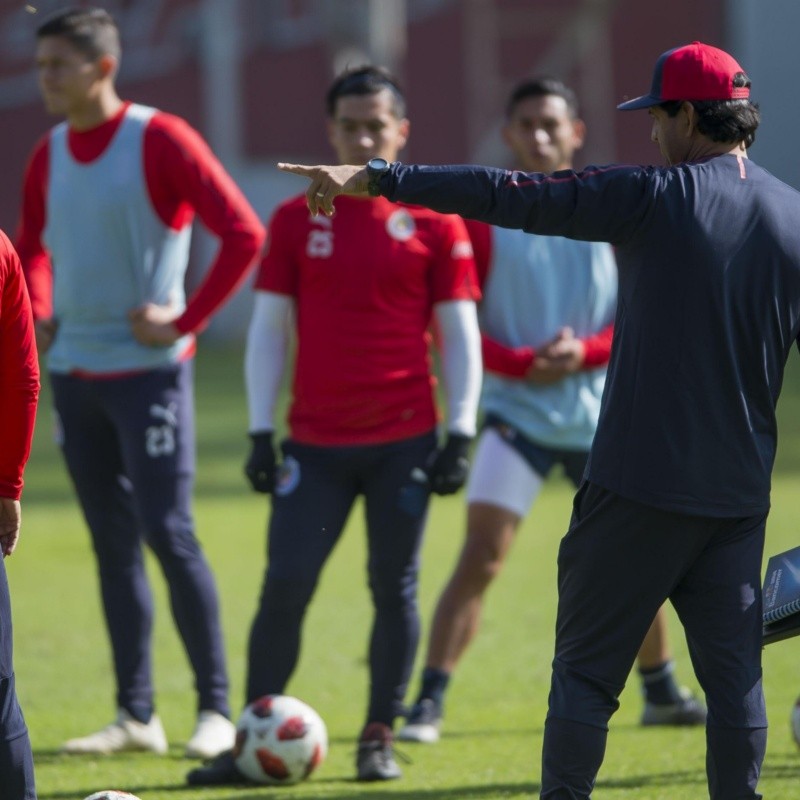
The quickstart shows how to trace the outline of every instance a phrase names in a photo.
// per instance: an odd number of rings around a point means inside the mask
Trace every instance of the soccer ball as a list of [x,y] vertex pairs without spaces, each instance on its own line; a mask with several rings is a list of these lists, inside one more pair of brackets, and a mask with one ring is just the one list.
[[310,706],[294,697],[281,695],[266,695],[251,703],[245,708],[237,722],[237,735],[234,749],[235,763],[242,774],[256,783],[286,785],[297,783],[310,775],[323,761],[327,753],[327,731],[323,720]]
[[132,794],[125,791],[115,790],[106,790],[96,792],[83,799],[86,800],[140,800],[139,798]]
[[800,746],[800,697],[795,702],[791,714],[790,720],[793,737],[798,746]]

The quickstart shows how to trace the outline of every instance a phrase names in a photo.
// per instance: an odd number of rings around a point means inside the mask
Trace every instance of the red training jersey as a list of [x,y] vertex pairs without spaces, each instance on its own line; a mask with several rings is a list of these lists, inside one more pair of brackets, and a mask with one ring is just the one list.
[[[263,244],[265,234],[262,224],[244,196],[199,134],[179,117],[159,111],[150,120],[144,136],[144,165],[146,185],[155,213],[167,225],[178,231],[192,221],[196,213],[209,231],[219,237],[221,246],[203,281],[190,298],[184,311],[174,323],[181,333],[195,332],[202,329],[213,314],[240,284]],[[24,181],[22,213],[17,234],[17,248],[24,267],[35,318],[52,317],[52,265],[42,241],[46,220],[46,197],[49,169],[49,137],[49,133],[36,145],[27,167]],[[100,157],[108,146],[124,118],[127,102],[113,118],[87,131],[68,130],[68,147],[75,160],[86,164]]]
[[11,243],[4,233],[0,232],[0,497],[20,499],[23,485],[23,470],[29,454],[32,441],[39,388],[39,371],[31,307],[19,259]]
[[335,216],[309,217],[304,195],[281,204],[270,221],[267,247],[256,282],[256,289],[290,296],[295,299],[298,342],[289,423],[292,439],[315,445],[359,445],[399,440],[430,431],[437,423],[429,350],[432,307],[442,301],[478,300],[479,294],[470,241],[462,220],[454,215],[442,215],[419,207],[394,204],[383,198],[337,198]]

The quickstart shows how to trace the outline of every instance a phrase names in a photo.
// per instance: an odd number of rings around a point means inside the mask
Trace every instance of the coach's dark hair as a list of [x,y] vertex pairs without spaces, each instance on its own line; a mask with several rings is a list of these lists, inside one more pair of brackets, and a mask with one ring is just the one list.
[[105,9],[95,8],[73,8],[57,12],[47,18],[38,28],[36,34],[38,39],[53,36],[61,37],[69,41],[72,46],[91,60],[96,60],[104,55],[110,55],[119,60],[121,53],[119,31],[113,18]]
[[406,101],[402,90],[397,80],[389,71],[382,67],[370,65],[366,65],[345,70],[338,76],[330,87],[326,95],[326,112],[329,117],[335,117],[337,101],[342,97],[352,95],[373,95],[387,88],[393,97],[392,112],[397,119],[403,119],[406,115]]
[[[760,122],[759,106],[748,99],[734,99],[718,101],[690,101],[698,114],[697,131],[716,142],[735,143],[742,142],[747,149],[754,143],[756,130]],[[681,107],[683,101],[667,101],[659,105],[670,117],[676,116]],[[750,88],[751,82],[744,72],[739,72],[734,77],[733,84],[735,88]]]
[[518,104],[529,97],[536,97],[552,95],[560,97],[565,101],[570,115],[574,120],[578,115],[578,101],[575,92],[558,79],[550,76],[543,76],[528,80],[517,85],[512,91],[506,105],[506,118],[510,118]]

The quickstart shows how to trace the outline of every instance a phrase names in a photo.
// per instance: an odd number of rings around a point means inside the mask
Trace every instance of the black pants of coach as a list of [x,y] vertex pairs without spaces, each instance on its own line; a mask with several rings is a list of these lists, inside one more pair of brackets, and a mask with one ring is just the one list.
[[[323,567],[339,539],[357,495],[364,495],[368,551],[368,580],[374,611],[369,647],[370,691],[366,721],[390,725],[400,715],[418,643],[420,628],[417,601],[419,554],[426,514],[426,503],[411,511],[403,508],[401,497],[414,467],[423,467],[436,442],[432,433],[387,444],[346,447],[316,447],[289,441],[283,444],[283,463],[273,498],[268,534],[268,561],[259,607],[250,632],[247,690],[247,703],[265,694],[282,693],[298,661],[303,617]],[[362,565],[353,565],[354,580]]]
[[711,518],[672,513],[627,500],[590,483],[584,483],[576,496],[569,530],[561,543],[558,559],[558,607],[555,653],[543,748],[541,797],[550,800],[582,800],[590,797],[605,750],[608,720],[618,707],[618,699],[643,639],[659,607],[669,597],[685,629],[690,656],[707,701],[707,778],[711,800],[747,800],[759,798],[756,787],[765,751],[767,722],[762,687],[761,654],[762,609],[760,584],[766,515],[742,518]]
[[8,585],[4,562],[0,556],[0,800],[35,800],[36,796],[32,755],[28,732],[16,695],[13,662],[11,607]]
[[90,531],[97,561],[104,612],[112,646],[117,686],[117,705],[140,719],[147,719],[154,706],[151,651],[153,600],[145,569],[143,543],[149,545],[159,561],[167,583],[173,615],[195,675],[199,708],[228,713],[228,686],[215,581],[195,535],[191,507],[195,457],[192,362],[185,362],[124,377],[94,380],[51,374],[54,402],[61,426],[62,450]]

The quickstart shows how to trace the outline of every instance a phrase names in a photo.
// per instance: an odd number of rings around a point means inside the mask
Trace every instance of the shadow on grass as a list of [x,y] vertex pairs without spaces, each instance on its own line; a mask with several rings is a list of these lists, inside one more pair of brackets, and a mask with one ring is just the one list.
[[[385,800],[390,797],[394,800],[450,800],[455,797],[462,800],[503,797],[531,798],[538,795],[540,784],[536,782],[498,783],[432,788],[413,787],[406,790],[396,788],[398,784],[391,784],[391,790],[386,784],[363,784],[348,776],[331,776],[322,778],[313,778],[309,783],[296,787],[277,787],[248,785],[196,787],[200,791],[214,792],[214,800],[262,800],[270,792],[279,792],[282,800],[305,800],[314,796],[312,787],[317,786],[325,800],[351,800],[355,796],[364,800]],[[631,790],[632,796],[646,788],[690,786],[705,787],[706,781],[703,772],[694,771],[673,771],[626,777],[601,779],[596,785],[599,790]],[[160,794],[165,796],[169,793],[192,790],[185,782],[178,783],[154,783],[126,786],[126,790],[133,793]],[[72,800],[82,792],[86,795],[96,791],[96,787],[87,787],[83,790],[60,791],[39,794],[40,800]],[[768,771],[771,778],[796,776],[797,770],[780,769]]]
[[[213,792],[214,800],[261,800],[271,792],[279,792],[281,800],[305,800],[314,796],[312,787],[317,786],[326,800],[351,800],[355,796],[364,800],[422,800],[480,799],[486,797],[530,797],[538,795],[540,784],[536,782],[498,783],[432,788],[420,788],[398,789],[398,784],[368,784],[360,783],[350,776],[329,776],[316,778],[297,787],[278,787],[250,785],[195,787],[199,791]],[[597,790],[631,790],[633,796],[645,789],[660,787],[706,787],[705,773],[697,769],[644,774],[620,778],[611,777],[597,781]],[[182,781],[178,783],[146,783],[125,786],[126,791],[150,795],[158,793],[165,796],[170,793],[192,791],[191,787]],[[787,759],[781,763],[765,766],[761,777],[772,779],[795,779],[800,771],[800,763]],[[81,789],[39,793],[40,800],[72,800],[81,795],[86,796],[98,790],[95,784]],[[36,761],[43,761],[57,753],[39,752]]]
[[[79,780],[93,780],[91,784],[52,791],[38,792],[38,800],[73,800],[91,795],[101,789],[119,788],[136,795],[142,795],[148,798],[166,798],[171,795],[197,791],[214,800],[263,800],[273,794],[281,800],[307,800],[316,796],[323,796],[328,800],[351,800],[355,797],[365,800],[387,800],[387,795],[394,800],[450,800],[455,797],[466,800],[497,797],[526,798],[538,795],[540,784],[529,782],[480,784],[468,786],[445,786],[438,788],[402,787],[402,783],[359,783],[352,774],[316,776],[309,781],[295,786],[277,786],[246,784],[223,786],[191,787],[185,781],[183,775],[200,762],[187,759],[177,752],[171,752],[165,760],[185,768],[177,782],[161,777],[139,778],[139,782],[127,780],[124,787],[98,787],[96,777],[81,776]],[[68,756],[56,749],[36,749],[33,757],[38,768],[50,764],[79,763],[82,757]],[[138,752],[98,758],[104,762],[108,759],[121,763],[130,762],[142,757]],[[87,769],[95,759],[86,760]]]
[[683,770],[630,776],[623,778],[616,778],[610,777],[606,779],[599,778],[596,785],[598,789],[641,789],[649,787],[682,786],[695,785],[704,787],[706,783],[706,776],[704,770]]
[[[387,796],[395,800],[449,800],[453,797],[479,800],[484,797],[529,797],[538,795],[540,784],[535,782],[499,783],[431,788],[414,787],[407,790],[397,789],[398,784],[375,784],[360,783],[350,776],[314,777],[310,782],[296,787],[278,787],[250,785],[195,787],[199,791],[213,792],[214,800],[262,800],[271,792],[279,792],[281,800],[306,800],[313,796],[313,787],[318,786],[326,800],[352,800],[354,795],[365,800],[386,800]],[[706,787],[706,776],[703,770],[682,770],[630,776],[623,778],[600,778],[597,783],[597,790],[630,790],[635,793],[647,788],[689,786]],[[800,760],[788,757],[766,763],[761,777],[774,780],[797,778],[800,773]],[[177,783],[146,783],[125,786],[126,790],[135,794],[171,793],[191,791],[192,787],[181,781]],[[39,800],[74,800],[79,796],[87,796],[98,790],[96,784],[79,789],[39,793]],[[66,758],[57,751],[36,751],[36,761],[39,765]],[[175,755],[172,760],[185,762],[188,770],[192,762]]]
[[[382,784],[369,784],[359,783],[353,778],[344,779],[329,778],[325,779],[314,779],[308,784],[302,784],[303,788],[285,787],[239,785],[228,787],[190,787],[185,784],[156,784],[128,785],[125,790],[134,794],[157,793],[164,796],[172,792],[185,792],[192,789],[213,791],[215,800],[262,800],[272,792],[279,793],[281,800],[306,800],[314,796],[312,786],[317,786],[327,800],[351,800],[355,796],[364,800],[386,800],[388,796],[395,800],[451,800],[455,798],[509,797],[529,797],[538,795],[540,787],[538,783],[500,783],[459,787],[451,786],[434,789],[412,788],[396,791],[393,784],[391,792]],[[98,790],[95,786],[75,790],[39,793],[39,800],[74,800],[78,796],[87,796]],[[336,785],[341,786],[341,791],[334,790]]]
[[787,779],[797,779],[800,775],[800,756],[791,754],[783,757],[769,756],[762,769],[761,776],[764,779],[772,779],[776,780]]

